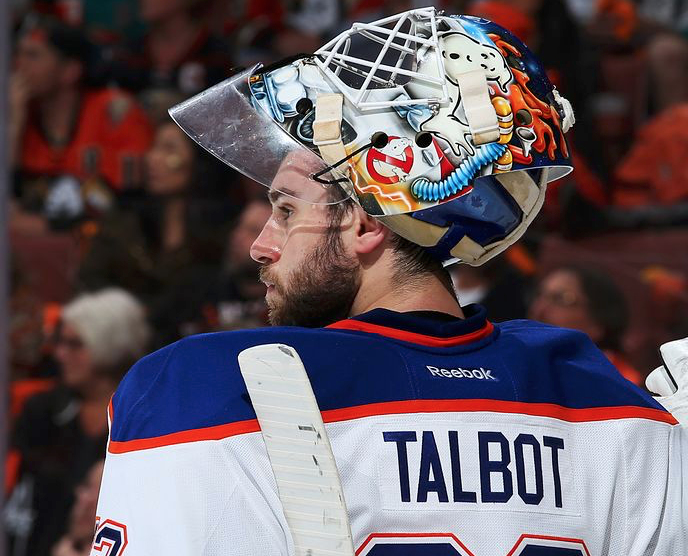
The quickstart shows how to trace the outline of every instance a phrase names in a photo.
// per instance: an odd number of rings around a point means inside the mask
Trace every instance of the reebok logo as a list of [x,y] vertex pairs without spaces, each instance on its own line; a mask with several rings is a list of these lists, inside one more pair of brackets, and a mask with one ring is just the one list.
[[427,370],[429,371],[431,375],[439,377],[452,378],[461,378],[497,381],[500,380],[492,375],[492,370],[481,367],[478,369],[469,369],[459,368],[453,369],[439,368],[434,366],[426,365]]

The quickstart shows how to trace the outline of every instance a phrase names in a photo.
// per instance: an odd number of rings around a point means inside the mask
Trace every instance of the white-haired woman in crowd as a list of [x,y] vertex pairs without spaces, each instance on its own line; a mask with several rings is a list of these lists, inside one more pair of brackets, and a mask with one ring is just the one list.
[[29,400],[18,420],[13,435],[12,447],[21,457],[20,477],[7,506],[7,528],[13,544],[13,554],[49,554],[50,548],[64,532],[75,486],[80,483],[91,466],[104,455],[107,439],[107,405],[118,383],[131,364],[146,353],[150,332],[143,306],[129,293],[121,289],[109,288],[79,296],[63,308],[61,321],[55,341],[55,357],[59,364],[61,381],[54,389],[37,395]]

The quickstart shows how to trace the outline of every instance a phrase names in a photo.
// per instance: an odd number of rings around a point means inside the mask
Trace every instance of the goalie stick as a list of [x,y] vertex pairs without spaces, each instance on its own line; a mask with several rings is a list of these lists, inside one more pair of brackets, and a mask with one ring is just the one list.
[[295,349],[284,344],[265,344],[246,349],[238,355],[238,362],[259,423],[277,485],[278,493],[293,540],[297,556],[355,556],[348,516],[338,472],[319,408],[303,363]]

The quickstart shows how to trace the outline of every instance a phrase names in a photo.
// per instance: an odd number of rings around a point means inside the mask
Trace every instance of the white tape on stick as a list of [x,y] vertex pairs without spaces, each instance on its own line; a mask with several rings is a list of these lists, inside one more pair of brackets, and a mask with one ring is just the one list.
[[342,488],[334,458],[314,393],[302,361],[294,348],[281,344],[265,344],[246,349],[238,355],[239,365],[258,419],[278,488],[278,492],[293,539],[297,556],[354,556],[354,551],[348,516]]

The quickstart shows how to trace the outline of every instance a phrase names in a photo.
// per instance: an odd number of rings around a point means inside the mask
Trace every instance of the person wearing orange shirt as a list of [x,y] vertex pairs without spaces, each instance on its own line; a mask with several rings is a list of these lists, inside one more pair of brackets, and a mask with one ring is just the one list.
[[50,220],[74,220],[92,212],[99,213],[107,209],[116,193],[139,182],[140,159],[151,143],[152,131],[145,113],[128,94],[115,89],[91,87],[91,73],[94,66],[94,49],[80,30],[48,18],[33,18],[25,24],[18,39],[10,85],[10,154],[15,170],[15,192],[23,209],[41,213]]

